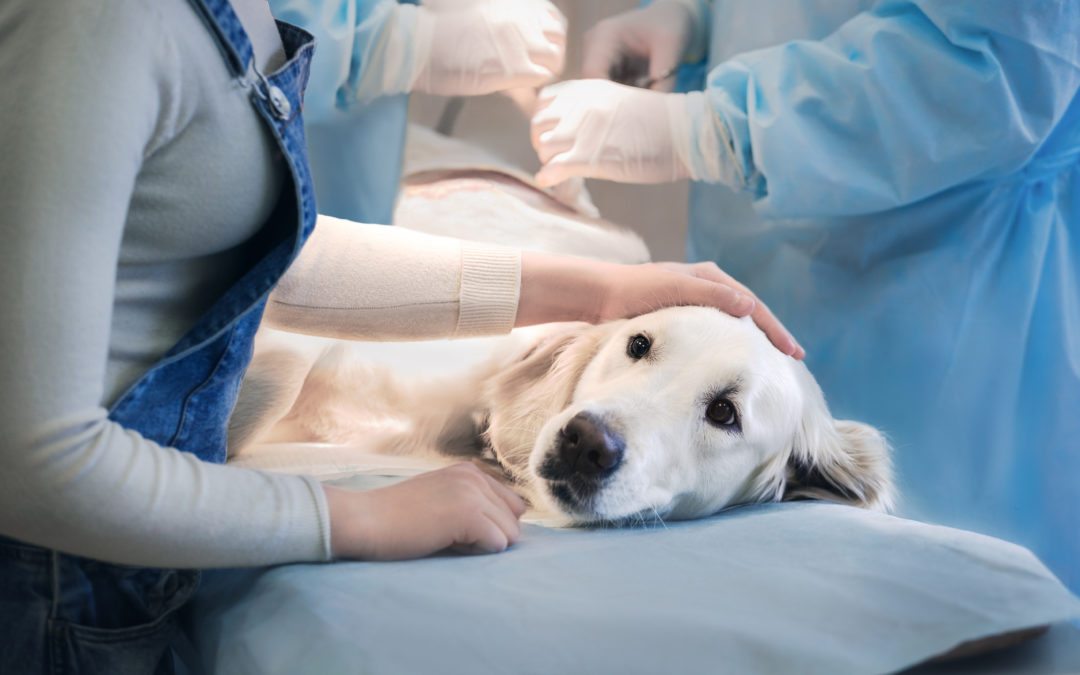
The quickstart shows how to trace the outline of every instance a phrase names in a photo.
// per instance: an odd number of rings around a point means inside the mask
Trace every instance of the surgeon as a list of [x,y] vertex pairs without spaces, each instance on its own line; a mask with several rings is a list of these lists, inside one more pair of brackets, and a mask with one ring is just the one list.
[[[1074,590],[1080,590],[1080,39],[1080,3],[1060,0],[993,1],[931,0],[912,1],[799,0],[766,2],[660,0],[597,24],[585,42],[585,80],[560,83],[545,90],[533,122],[533,141],[543,164],[538,180],[549,186],[576,175],[640,184],[692,179],[689,258],[715,261],[768,302],[802,342],[835,412],[884,427],[893,440],[907,514],[1000,535],[1028,546]],[[704,83],[688,93],[667,93],[693,63],[706,63]]]
[[548,0],[426,0],[423,5],[395,0],[269,0],[276,18],[302,27],[315,35],[317,44],[304,105],[309,152],[320,213],[367,223],[391,223],[401,173],[409,93],[414,91],[447,96],[475,96],[517,87],[538,87],[551,81],[562,70],[566,43],[566,21]]

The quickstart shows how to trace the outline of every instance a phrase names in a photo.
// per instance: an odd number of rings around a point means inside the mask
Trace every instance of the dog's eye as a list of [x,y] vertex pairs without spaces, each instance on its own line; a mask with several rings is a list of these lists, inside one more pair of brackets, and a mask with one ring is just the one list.
[[647,355],[651,347],[651,342],[649,338],[642,334],[638,334],[631,337],[628,342],[627,349],[628,356],[637,361]]
[[706,410],[706,416],[709,422],[714,425],[720,427],[730,427],[738,425],[738,417],[736,409],[733,403],[728,398],[718,398],[710,403]]

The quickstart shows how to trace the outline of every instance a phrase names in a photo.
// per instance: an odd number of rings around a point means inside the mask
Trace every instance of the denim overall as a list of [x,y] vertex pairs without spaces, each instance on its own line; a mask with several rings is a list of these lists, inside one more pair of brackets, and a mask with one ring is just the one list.
[[[261,256],[174,347],[115,402],[108,418],[160,444],[193,453],[206,462],[225,462],[227,425],[268,295],[314,227],[316,213],[300,112],[313,42],[309,34],[288,24],[278,23],[288,62],[268,77],[255,70],[251,44],[228,0],[190,0],[216,39],[231,72],[250,89],[253,106],[272,131],[292,176],[283,189],[279,203],[260,232]],[[172,673],[174,661],[171,645],[179,633],[177,611],[195,591],[200,576],[196,570],[144,569],[100,563],[0,537],[0,673]]]

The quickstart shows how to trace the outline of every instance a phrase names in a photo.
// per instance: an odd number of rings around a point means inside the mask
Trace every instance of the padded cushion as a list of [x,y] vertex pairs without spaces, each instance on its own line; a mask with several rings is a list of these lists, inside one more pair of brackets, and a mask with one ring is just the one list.
[[[912,666],[969,640],[1080,617],[1080,602],[1027,550],[997,539],[832,504],[803,502],[742,507],[708,519],[635,529],[554,529],[527,524],[520,543],[504,554],[475,557],[448,556],[398,563],[346,563],[284,566],[264,571],[211,572],[191,609],[197,647],[208,671],[226,673],[658,673],[850,673],[884,673]],[[392,479],[367,475],[338,480],[338,484],[364,490]]]

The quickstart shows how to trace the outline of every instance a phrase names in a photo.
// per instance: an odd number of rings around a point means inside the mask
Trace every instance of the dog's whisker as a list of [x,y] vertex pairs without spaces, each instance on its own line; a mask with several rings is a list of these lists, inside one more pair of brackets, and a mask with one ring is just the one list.
[[661,515],[655,507],[651,507],[656,520],[662,526],[664,530],[668,529]]
[[[749,322],[739,322],[719,311],[684,308],[667,310],[663,317],[644,317],[590,327],[538,343],[522,362],[500,358],[460,380],[413,381],[347,356],[345,348],[300,363],[295,372],[263,373],[275,351],[257,355],[246,393],[256,397],[267,379],[281,378],[284,401],[289,418],[281,431],[293,435],[292,422],[301,423],[308,442],[355,443],[387,455],[437,455],[443,459],[475,461],[483,470],[558,512],[569,524],[667,530],[666,514],[674,511],[673,505],[648,506],[659,487],[709,503],[728,485],[747,485],[717,509],[749,501],[822,498],[882,509],[888,506],[891,487],[887,442],[875,430],[859,423],[833,420],[813,376],[805,368],[767,348],[768,339]],[[764,459],[739,449],[753,443],[755,429],[768,429],[775,410],[786,410],[800,419],[798,435],[781,441]],[[245,440],[273,436],[274,423],[262,409],[281,407],[276,399],[240,402],[236,405]],[[627,347],[639,332],[664,344],[661,358],[637,359]],[[651,291],[640,296],[640,307],[652,310],[691,298],[680,290],[675,298]],[[741,405],[750,389],[761,389],[771,406]],[[670,467],[694,467],[670,486]],[[708,515],[684,506],[677,511],[680,518]],[[352,394],[353,381],[365,383],[377,372],[377,381]],[[618,511],[623,516],[603,517],[592,510]],[[290,394],[295,380],[303,381],[298,394]],[[581,425],[567,433],[574,419]]]

